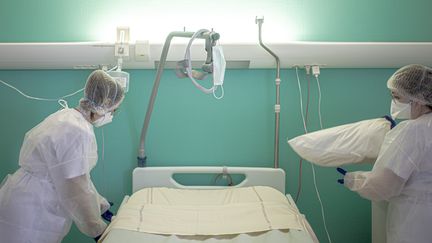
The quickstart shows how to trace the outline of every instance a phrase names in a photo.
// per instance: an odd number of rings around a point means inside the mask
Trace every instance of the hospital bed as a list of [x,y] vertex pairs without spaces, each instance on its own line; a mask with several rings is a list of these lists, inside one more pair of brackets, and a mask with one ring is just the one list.
[[[108,243],[126,242],[130,243],[141,242],[150,242],[154,243],[165,242],[175,243],[182,242],[223,242],[227,243],[282,242],[313,243],[318,241],[312,229],[304,216],[299,211],[290,195],[285,195],[285,174],[282,169],[238,167],[144,167],[133,170],[133,195],[125,196],[117,214],[101,238],[99,242]],[[230,186],[188,186],[180,184],[173,178],[179,174],[211,174],[228,175],[239,174],[244,175],[244,179],[236,185]],[[265,230],[259,228],[255,231],[251,230],[243,232],[242,223],[254,228],[260,222],[252,220],[254,213],[261,214],[261,209],[247,212],[247,206],[255,203],[238,204],[242,202],[247,202],[251,195],[256,193],[260,199],[259,206],[268,214],[265,223],[269,223],[270,227]],[[170,211],[173,207],[190,210],[196,210],[204,208],[210,208],[208,212],[192,215],[209,215],[214,218],[209,220],[204,217],[195,225],[189,227],[188,223],[197,221],[198,216],[191,221],[178,211]],[[272,216],[270,212],[274,203],[271,198],[270,202],[265,201],[269,194],[274,195],[289,211],[276,209],[276,214]],[[216,229],[206,224],[210,221],[219,220],[222,216],[218,214],[224,214],[224,218],[217,225]],[[289,220],[282,218],[284,211],[291,220],[292,226],[285,226]],[[162,209],[155,203],[158,201],[169,206],[169,209]],[[170,214],[176,214],[175,218],[168,220],[179,221],[174,224],[167,222]],[[218,212],[222,205],[214,205],[219,201],[224,201],[223,206],[223,211]],[[233,218],[225,215],[226,210],[234,213]],[[229,224],[232,220],[240,222],[237,224]],[[213,205],[203,205],[211,201]],[[231,199],[234,203],[225,203]],[[278,224],[284,226],[279,228]]]

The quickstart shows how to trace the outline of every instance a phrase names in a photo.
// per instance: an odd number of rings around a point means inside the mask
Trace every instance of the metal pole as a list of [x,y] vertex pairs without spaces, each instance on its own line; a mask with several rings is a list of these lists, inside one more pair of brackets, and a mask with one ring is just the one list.
[[[176,31],[170,33],[167,37],[163,47],[154,83],[151,96],[148,105],[144,122],[142,129],[140,140],[140,146],[138,152],[138,167],[144,167],[146,163],[145,146],[145,141],[155,101],[157,95],[158,89],[168,53],[171,40],[175,37],[184,37],[189,38],[193,36],[195,32],[188,32]],[[203,39],[219,39],[219,34],[209,31],[197,37]]]
[[280,127],[279,129],[280,123],[280,81],[281,83],[280,76],[280,60],[278,56],[266,46],[265,45],[262,41],[262,25],[264,21],[264,17],[259,17],[261,18],[256,17],[256,24],[258,24],[259,30],[259,42],[260,46],[264,48],[267,52],[275,58],[277,66],[276,73],[276,77],[275,81],[276,87],[276,94],[275,115],[275,119],[274,152],[274,166],[275,168],[279,168],[279,133]]

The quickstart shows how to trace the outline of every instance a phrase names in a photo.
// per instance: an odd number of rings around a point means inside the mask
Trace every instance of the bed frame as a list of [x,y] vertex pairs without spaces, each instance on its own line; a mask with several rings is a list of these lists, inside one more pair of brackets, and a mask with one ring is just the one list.
[[[162,187],[182,189],[219,189],[236,187],[259,186],[269,186],[285,194],[285,174],[284,170],[277,168],[242,167],[220,167],[192,166],[190,167],[139,167],[134,169],[132,179],[132,192],[134,193],[139,190],[145,188],[158,187]],[[176,174],[244,174],[244,180],[233,186],[189,186],[178,183],[173,177]],[[319,242],[308,222],[305,226],[309,235],[313,242]],[[296,211],[300,212],[291,196],[286,194],[288,201]],[[127,194],[124,198],[120,208],[127,203],[130,197]]]
[[144,188],[155,187],[161,187],[185,189],[217,189],[226,188],[229,186],[189,186],[178,183],[173,177],[176,174],[200,174],[204,173],[221,174],[243,174],[246,178],[238,184],[231,187],[263,186],[268,186],[276,189],[285,195],[285,174],[284,170],[277,168],[242,167],[217,167],[195,166],[189,167],[139,167],[134,169],[132,179],[132,193]]

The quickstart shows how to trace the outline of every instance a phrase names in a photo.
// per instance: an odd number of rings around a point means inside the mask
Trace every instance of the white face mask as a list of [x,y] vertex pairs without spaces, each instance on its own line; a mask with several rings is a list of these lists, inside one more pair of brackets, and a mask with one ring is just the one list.
[[[189,42],[184,56],[184,60],[177,62],[176,75],[180,78],[189,77],[193,83],[198,89],[207,94],[213,93],[214,97],[218,99],[222,98],[224,94],[223,88],[223,84],[226,66],[226,63],[222,48],[220,45],[212,46],[212,64],[206,62],[202,67],[204,72],[197,71],[192,69],[191,52],[191,48],[193,40],[197,38],[201,34],[208,32],[208,30],[202,29],[194,33]],[[204,87],[195,80],[197,79],[201,80],[205,78],[207,73],[212,73],[213,79],[213,84],[211,88]],[[221,91],[219,96],[216,96],[215,92],[219,87]]]
[[391,115],[393,119],[411,119],[411,103],[402,103],[396,100],[395,100],[391,102]]
[[214,85],[223,85],[224,78],[226,66],[226,61],[223,52],[222,46],[218,45],[214,46],[213,47],[212,53],[213,55],[213,79]]
[[[213,94],[215,98],[220,99],[224,96],[223,89],[223,85],[226,66],[226,61],[223,52],[222,46],[218,45],[214,46],[213,46],[212,50],[213,66],[213,83],[214,85]],[[220,96],[216,96],[215,92],[218,86],[222,89],[222,92]]]
[[112,112],[107,112],[109,113],[106,113],[101,117],[92,123],[96,127],[100,127],[109,123],[112,122],[112,118],[113,118]]

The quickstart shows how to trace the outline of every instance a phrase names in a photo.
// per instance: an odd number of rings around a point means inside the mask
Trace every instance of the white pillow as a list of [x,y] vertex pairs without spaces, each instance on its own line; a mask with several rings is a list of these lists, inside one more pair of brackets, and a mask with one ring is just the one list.
[[391,123],[384,118],[378,118],[339,126],[310,133],[296,137],[288,141],[290,145],[298,155],[302,158],[318,165],[332,167],[363,162],[372,162],[376,160],[385,136],[390,129]]

